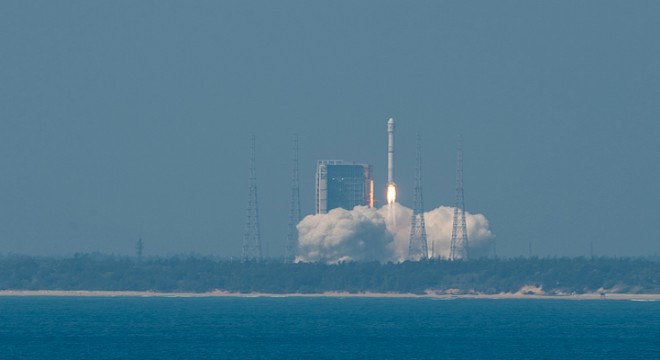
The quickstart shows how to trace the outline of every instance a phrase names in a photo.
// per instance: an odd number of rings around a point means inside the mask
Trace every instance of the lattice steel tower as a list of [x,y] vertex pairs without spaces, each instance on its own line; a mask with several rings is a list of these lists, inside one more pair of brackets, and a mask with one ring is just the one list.
[[417,140],[416,173],[415,179],[413,215],[412,214],[409,247],[409,254],[408,258],[412,260],[423,260],[428,259],[428,247],[424,216],[422,189],[422,166],[421,143],[421,139],[418,133]]
[[143,256],[144,244],[142,237],[141,239],[140,237],[136,243],[136,253],[137,259],[138,261],[142,261]]
[[262,250],[259,227],[258,205],[257,198],[256,169],[256,155],[255,136],[252,132],[250,147],[250,166],[248,192],[248,198],[246,214],[246,221],[242,247],[242,261],[262,261]]
[[287,238],[285,248],[285,262],[291,263],[291,262],[295,261],[296,252],[296,248],[298,240],[298,232],[296,227],[299,222],[301,217],[299,193],[299,169],[298,146],[298,137],[296,133],[293,140],[293,157],[292,180],[291,192],[290,199],[289,218]]
[[469,247],[465,212],[463,182],[463,165],[462,142],[462,138],[459,134],[457,150],[456,188],[455,206],[454,210],[451,242],[450,249],[450,260],[454,261],[460,259],[465,260],[469,260]]

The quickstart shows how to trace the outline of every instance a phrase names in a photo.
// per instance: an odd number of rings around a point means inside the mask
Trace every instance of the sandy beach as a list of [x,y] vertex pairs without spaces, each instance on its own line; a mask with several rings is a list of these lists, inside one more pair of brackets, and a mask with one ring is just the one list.
[[325,297],[348,298],[425,298],[445,300],[458,299],[553,299],[576,300],[624,300],[647,301],[660,301],[660,294],[641,294],[607,293],[604,296],[598,293],[558,295],[512,293],[488,294],[442,294],[429,291],[425,294],[389,293],[375,293],[369,292],[361,293],[331,292],[308,294],[297,293],[283,294],[259,293],[240,293],[220,291],[201,293],[133,291],[113,291],[59,290],[0,290],[0,296],[9,297],[33,297],[37,296],[44,297],[249,297]]

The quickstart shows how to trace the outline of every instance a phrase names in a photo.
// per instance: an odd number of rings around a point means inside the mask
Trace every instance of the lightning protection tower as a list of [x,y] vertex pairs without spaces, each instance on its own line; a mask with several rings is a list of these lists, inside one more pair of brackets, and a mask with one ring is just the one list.
[[425,225],[423,204],[422,187],[422,169],[421,146],[421,139],[418,133],[417,140],[416,171],[414,194],[414,202],[413,213],[411,221],[411,225],[409,247],[409,259],[414,260],[423,260],[428,259],[428,245]]
[[248,197],[246,215],[246,221],[242,246],[242,261],[262,261],[262,252],[259,225],[256,176],[256,157],[255,136],[252,132],[250,147],[250,167],[249,174]]
[[462,142],[462,138],[459,134],[457,150],[456,188],[456,192],[451,241],[450,250],[450,260],[454,261],[460,259],[465,260],[469,260],[469,247],[465,212],[463,182],[463,165]]
[[287,238],[285,248],[285,262],[292,263],[295,259],[296,252],[295,251],[298,239],[298,232],[296,227],[301,218],[299,192],[299,171],[298,148],[298,137],[296,133],[293,140],[293,157],[292,180],[291,193],[290,197],[289,218]]
[[136,243],[136,252],[137,260],[142,262],[144,245],[142,238],[139,238],[137,242]]

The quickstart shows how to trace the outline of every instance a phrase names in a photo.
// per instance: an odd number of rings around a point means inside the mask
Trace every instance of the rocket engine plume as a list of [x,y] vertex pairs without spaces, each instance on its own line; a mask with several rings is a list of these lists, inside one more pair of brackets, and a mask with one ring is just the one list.
[[394,204],[396,201],[396,185],[394,184],[389,184],[387,187],[387,204]]

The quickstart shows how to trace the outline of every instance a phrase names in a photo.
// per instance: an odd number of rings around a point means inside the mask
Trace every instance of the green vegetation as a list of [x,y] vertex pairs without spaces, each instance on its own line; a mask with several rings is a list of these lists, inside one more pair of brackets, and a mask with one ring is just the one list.
[[493,294],[504,292],[516,292],[526,285],[539,286],[548,294],[588,293],[604,289],[609,292],[636,293],[660,293],[660,263],[657,259],[631,258],[549,258],[481,259],[464,262],[437,261],[392,263],[382,264],[377,262],[347,263],[332,265],[312,263],[285,264],[274,261],[245,263],[201,257],[152,258],[139,261],[131,258],[85,254],[67,258],[45,258],[21,256],[0,256],[0,290],[98,290],[121,291],[198,292],[218,290],[238,292],[291,293],[317,293],[329,291],[348,292],[377,292],[422,293],[427,290]]

